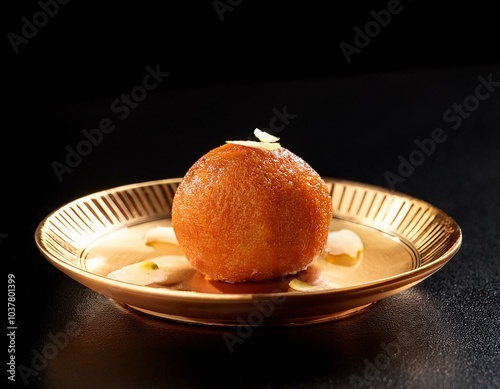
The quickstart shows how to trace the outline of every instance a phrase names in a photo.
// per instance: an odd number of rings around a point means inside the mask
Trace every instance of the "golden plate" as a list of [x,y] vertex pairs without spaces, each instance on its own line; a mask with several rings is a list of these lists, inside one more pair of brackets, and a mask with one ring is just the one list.
[[[181,178],[172,178],[123,186],[95,193],[73,201],[48,215],[37,227],[35,241],[40,251],[52,264],[70,277],[89,288],[137,310],[155,316],[190,323],[237,326],[244,325],[304,325],[336,319],[362,310],[375,302],[414,286],[444,266],[459,250],[462,239],[461,229],[451,217],[425,201],[380,187],[344,180],[324,178],[330,189],[334,211],[330,230],[349,229],[360,235],[364,245],[364,257],[355,264],[334,264],[316,263],[297,275],[272,282],[233,284],[208,281],[196,271],[177,284],[168,287],[136,285],[111,279],[105,276],[111,271],[135,262],[168,254],[181,254],[178,247],[170,244],[145,244],[143,238],[146,231],[155,226],[169,226],[172,200]],[[326,281],[329,289],[303,292],[290,289],[288,284],[294,277],[313,284],[318,280]],[[95,258],[101,258],[99,266],[95,266]]]

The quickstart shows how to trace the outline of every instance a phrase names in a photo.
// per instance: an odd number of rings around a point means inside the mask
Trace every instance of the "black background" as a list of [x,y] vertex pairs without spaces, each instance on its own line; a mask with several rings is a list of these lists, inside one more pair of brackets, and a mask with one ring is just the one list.
[[[220,381],[211,372],[218,362],[230,365],[227,385],[236,380],[244,387],[349,387],[349,373],[362,371],[364,358],[374,359],[379,343],[394,339],[398,320],[432,301],[434,305],[424,316],[424,322],[441,328],[429,331],[429,340],[408,354],[408,365],[430,359],[423,369],[392,370],[388,378],[375,382],[382,387],[499,387],[499,348],[498,197],[500,162],[497,156],[500,137],[500,94],[494,93],[454,132],[443,121],[443,112],[475,92],[479,76],[500,80],[500,1],[446,2],[400,1],[401,11],[348,62],[338,45],[354,43],[355,27],[363,28],[374,18],[370,11],[386,10],[388,2],[273,2],[242,0],[220,17],[212,1],[186,2],[94,2],[73,0],[62,6],[17,53],[8,39],[9,33],[21,34],[25,16],[29,21],[41,8],[37,2],[0,1],[2,96],[0,253],[5,274],[14,273],[18,280],[19,361],[28,361],[32,349],[44,344],[44,336],[71,315],[69,296],[90,299],[101,309],[109,303],[61,275],[36,250],[33,237],[37,224],[52,210],[85,194],[120,185],[170,177],[180,177],[200,155],[229,139],[247,139],[255,127],[266,128],[277,110],[296,115],[279,134],[283,145],[308,161],[320,174],[387,186],[386,172],[397,172],[399,158],[415,150],[415,139],[428,138],[435,127],[445,127],[449,138],[409,177],[396,184],[396,189],[429,201],[455,217],[464,230],[464,245],[458,257],[422,285],[386,301],[366,316],[333,325],[273,334],[261,331],[240,355],[229,358],[220,349],[211,363],[203,366],[202,346],[217,348],[212,332],[159,323],[110,313],[114,325],[129,338],[124,322],[147,329],[143,338],[131,340],[137,347],[126,351],[120,363],[81,357],[81,363],[88,368],[102,366],[89,387],[128,387],[117,379],[100,386],[96,377],[108,377],[103,365],[115,369],[128,378],[130,387],[215,387]],[[52,168],[54,161],[64,163],[68,146],[74,148],[84,137],[81,131],[94,129],[107,116],[117,127],[60,181]],[[111,109],[112,102],[142,83],[148,65],[170,74],[122,121]],[[136,359],[144,342],[154,356],[169,352],[163,346],[181,350],[177,369],[169,368],[155,381],[142,376],[147,367]],[[277,373],[273,363],[294,353],[289,340],[302,339],[297,351],[306,354],[315,348],[323,358],[308,374],[296,360],[286,377]],[[261,350],[270,345],[283,352],[262,357],[267,366],[247,376],[241,365],[252,365]],[[61,387],[48,368],[35,382],[40,387]],[[156,344],[150,337],[182,333],[184,342]],[[185,364],[192,364],[208,377],[208,383],[193,376]],[[79,388],[81,368],[73,377],[60,380]],[[323,342],[326,335],[337,336],[332,344]],[[107,336],[95,327],[97,339]]]
[[[234,2],[230,10],[217,12],[212,1],[127,4],[71,1],[59,8],[28,42],[19,45],[17,55],[8,38],[9,33],[21,34],[25,18],[31,21],[41,7],[37,2],[1,2],[4,93],[2,158],[8,183],[36,189],[37,195],[46,197],[47,208],[36,207],[40,217],[54,205],[48,203],[54,191],[69,199],[94,190],[131,182],[132,178],[140,181],[183,174],[193,161],[208,149],[228,139],[247,138],[256,127],[268,128],[273,108],[301,116],[293,102],[294,84],[282,92],[271,83],[318,81],[318,85],[325,85],[325,94],[305,99],[312,110],[309,123],[294,123],[283,140],[289,148],[304,156],[321,174],[367,180],[379,184],[378,178],[364,176],[366,160],[380,160],[378,176],[391,169],[399,154],[411,151],[412,141],[418,133],[428,135],[433,128],[440,125],[442,112],[457,101],[442,99],[443,103],[419,125],[404,120],[401,104],[416,108],[417,93],[443,94],[444,76],[469,66],[497,64],[500,56],[497,46],[499,1],[468,3],[427,3],[419,1],[401,1],[387,26],[347,62],[339,46],[343,42],[354,45],[355,27],[362,29],[374,19],[372,13],[387,9],[388,2],[349,3],[335,4],[330,7],[321,2]],[[171,74],[123,121],[118,120],[117,129],[60,183],[51,164],[55,161],[63,163],[67,153],[66,146],[75,147],[82,138],[82,130],[95,128],[103,117],[117,118],[109,107],[113,101],[143,82],[146,65]],[[350,136],[358,131],[367,132],[366,142],[374,142],[370,155],[357,155]],[[378,127],[400,126],[390,138],[377,136]],[[7,206],[6,231],[12,221],[19,221],[17,208]],[[435,76],[434,91],[424,90],[418,79]],[[397,77],[408,73],[417,91],[401,85]],[[147,166],[162,164],[164,169],[153,176]],[[335,161],[325,155],[331,150],[330,145],[339,156]],[[229,97],[236,89],[243,92],[240,100]],[[391,92],[389,105],[378,97]],[[473,85],[477,79],[459,80]],[[182,107],[172,106],[184,98]],[[256,85],[265,85],[261,91],[256,91]],[[308,145],[322,151],[315,153]]]

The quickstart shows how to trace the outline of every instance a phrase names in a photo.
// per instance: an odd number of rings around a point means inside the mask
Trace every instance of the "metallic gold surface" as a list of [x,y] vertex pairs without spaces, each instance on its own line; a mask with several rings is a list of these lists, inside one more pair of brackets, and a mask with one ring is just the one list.
[[[180,283],[167,287],[134,285],[106,278],[109,272],[132,263],[169,254],[182,254],[177,246],[164,243],[145,245],[143,238],[146,231],[152,227],[170,225],[170,209],[175,191],[181,179],[175,178],[128,185],[92,194],[74,201],[54,211],[39,224],[35,234],[37,246],[46,259],[65,274],[91,289],[147,314],[183,322],[216,325],[302,325],[337,319],[363,310],[372,303],[409,288],[431,275],[447,263],[459,250],[462,239],[461,229],[451,217],[427,202],[383,188],[351,181],[325,178],[331,192],[334,214],[329,230],[350,229],[359,235],[364,245],[363,257],[358,261],[340,261],[336,263],[319,258],[307,269],[297,275],[270,282],[234,284],[212,282],[195,272]],[[287,285],[294,277],[322,289],[306,292],[294,291]]]

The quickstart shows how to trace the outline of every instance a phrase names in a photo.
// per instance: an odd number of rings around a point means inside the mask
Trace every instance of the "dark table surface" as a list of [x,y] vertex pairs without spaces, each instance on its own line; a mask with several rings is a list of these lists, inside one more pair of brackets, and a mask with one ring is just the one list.
[[[217,69],[222,81],[184,83],[182,77],[194,73],[195,63],[144,55],[118,89],[117,80],[98,73],[94,64],[110,42],[102,35],[98,49],[86,48],[72,69],[76,51],[70,51],[59,73],[44,60],[44,31],[39,32],[12,61],[16,81],[22,88],[9,91],[12,105],[3,105],[4,116],[11,119],[2,148],[3,185],[0,248],[5,285],[12,274],[15,278],[15,331],[7,340],[3,355],[8,360],[10,343],[15,348],[16,382],[8,381],[5,369],[1,387],[68,388],[326,388],[375,387],[412,388],[500,388],[500,60],[486,56],[476,63],[456,61],[432,67],[409,66],[366,72],[355,64],[346,71],[326,72],[325,62],[318,62],[319,71],[291,77],[298,64],[283,77],[238,78],[228,83],[235,74],[234,64],[213,64],[208,56],[198,64],[201,73]],[[458,253],[439,271],[412,288],[382,300],[360,314],[336,321],[299,327],[258,327],[231,353],[223,336],[238,329],[177,323],[141,315],[77,283],[53,267],[36,248],[33,234],[40,221],[53,210],[84,195],[125,184],[182,176],[198,157],[229,139],[246,139],[256,127],[274,129],[283,145],[309,162],[321,175],[352,180],[390,188],[430,202],[454,218],[463,230],[463,243]],[[68,170],[56,171],[54,162],[65,164],[68,153],[107,117],[116,127]],[[156,72],[158,85],[127,106],[122,93],[130,94],[150,72]],[[405,165],[424,142],[440,132],[439,142],[412,166]],[[350,16],[348,32],[338,36],[333,48],[339,56],[338,41],[352,39],[353,27],[367,18]],[[397,54],[376,42],[352,61],[374,56],[378,47],[396,61]],[[114,62],[102,63],[103,72],[115,69],[122,76],[128,64],[124,55]],[[289,43],[274,59],[290,62],[299,55]],[[59,27],[54,16],[45,28],[54,41]],[[63,12],[73,16],[76,4],[61,5],[59,17],[64,24]],[[248,10],[243,2],[224,23]],[[36,76],[30,70],[33,57],[40,61]],[[12,30],[19,28],[21,12],[8,27]],[[220,54],[222,41],[212,49]],[[31,16],[36,8],[22,11]],[[115,53],[126,46],[120,41]],[[73,85],[79,92],[67,93]],[[95,84],[103,87],[92,94]],[[235,49],[241,61],[243,51]],[[234,36],[226,44],[235,45]],[[328,58],[319,53],[316,60]]]

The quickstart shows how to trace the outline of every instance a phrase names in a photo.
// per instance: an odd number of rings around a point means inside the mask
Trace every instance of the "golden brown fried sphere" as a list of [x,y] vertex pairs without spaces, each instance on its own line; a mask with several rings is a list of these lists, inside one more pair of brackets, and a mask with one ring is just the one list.
[[283,147],[272,150],[265,150],[234,144],[225,144],[210,151],[199,159],[188,171],[179,186],[174,197],[172,209],[172,223],[179,245],[194,268],[211,279],[226,282],[264,281],[299,272],[307,267],[324,249],[332,216],[332,205],[328,188],[322,178],[302,159]]

